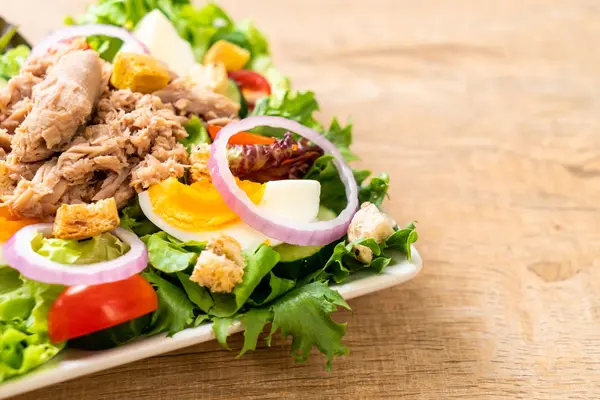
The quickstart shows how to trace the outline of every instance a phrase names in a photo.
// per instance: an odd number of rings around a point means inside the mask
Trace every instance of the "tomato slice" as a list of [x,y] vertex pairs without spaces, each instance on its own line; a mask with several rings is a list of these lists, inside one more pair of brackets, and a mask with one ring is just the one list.
[[150,284],[140,275],[135,275],[127,279],[115,282],[96,285],[79,285],[66,288],[57,298],[50,309],[48,326],[50,340],[55,343],[78,337],[109,328],[139,317],[154,311],[158,308],[158,299],[155,291]]
[[249,108],[253,109],[256,102],[259,98],[270,95],[271,93],[271,87],[269,81],[262,75],[256,72],[248,70],[229,71],[229,77],[236,82],[248,104]]
[[[261,135],[248,132],[239,132],[233,136],[229,139],[228,144],[237,145],[253,145],[257,144],[262,145],[269,145],[275,143],[275,139],[271,137]],[[208,131],[213,140],[217,135],[222,128],[221,126],[214,125],[208,124]]]

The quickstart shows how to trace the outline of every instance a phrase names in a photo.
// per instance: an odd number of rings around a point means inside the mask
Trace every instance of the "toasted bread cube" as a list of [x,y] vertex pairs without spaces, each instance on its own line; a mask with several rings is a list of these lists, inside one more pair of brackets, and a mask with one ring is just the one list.
[[113,70],[111,80],[112,85],[119,89],[129,89],[133,91],[148,94],[164,88],[168,83],[170,79],[170,75],[167,67],[157,59],[148,55],[134,53],[120,52],[116,56],[113,66]]
[[222,63],[228,72],[235,71],[242,69],[246,63],[251,59],[251,53],[247,50],[225,40],[217,40],[210,48],[205,55],[204,60],[205,64],[213,64]]
[[243,280],[245,262],[240,244],[233,238],[222,234],[220,237],[210,240],[206,249],[199,256],[190,280],[197,283],[201,286],[206,287],[213,293],[231,293],[234,287]]
[[86,239],[102,233],[108,232],[118,227],[120,223],[116,202],[114,198],[110,198],[91,204],[76,204],[70,205],[64,204],[58,209],[54,223],[53,230],[54,237],[62,239]]

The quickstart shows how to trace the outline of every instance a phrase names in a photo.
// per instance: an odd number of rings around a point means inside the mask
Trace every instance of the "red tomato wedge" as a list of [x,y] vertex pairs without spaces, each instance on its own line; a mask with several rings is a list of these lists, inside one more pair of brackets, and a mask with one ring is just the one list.
[[[240,132],[235,135],[229,140],[228,144],[237,145],[253,145],[257,144],[262,145],[269,145],[275,143],[275,139],[274,138],[248,132]],[[208,131],[212,139],[214,140],[219,132],[223,128],[220,126],[208,124]]]
[[50,309],[48,326],[50,340],[55,343],[71,339],[109,328],[139,317],[154,311],[158,308],[158,299],[155,291],[145,279],[139,275],[135,275],[127,279],[115,282],[88,286],[83,285],[68,287],[60,294]]
[[249,108],[253,109],[256,102],[260,97],[271,95],[271,87],[269,81],[262,75],[256,72],[248,70],[229,71],[229,77],[236,82],[248,104]]

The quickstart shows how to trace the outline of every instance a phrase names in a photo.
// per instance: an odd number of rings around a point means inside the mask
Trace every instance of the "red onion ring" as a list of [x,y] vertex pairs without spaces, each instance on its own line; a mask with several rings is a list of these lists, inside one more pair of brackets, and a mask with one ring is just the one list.
[[139,49],[141,53],[148,54],[150,53],[149,49],[129,31],[123,28],[111,25],[95,24],[89,25],[71,26],[60,29],[52,33],[33,47],[30,57],[43,54],[56,43],[66,39],[77,37],[85,37],[99,35],[109,36],[121,39],[124,42],[130,44],[135,48]]
[[148,254],[146,246],[135,234],[119,227],[112,233],[130,246],[130,250],[119,258],[109,261],[86,265],[65,265],[50,260],[34,251],[31,246],[31,242],[37,234],[51,235],[53,224],[46,223],[27,226],[16,232],[3,246],[4,257],[9,266],[17,270],[26,278],[50,284],[60,284],[68,286],[77,285],[92,285],[117,281],[125,279],[134,275],[145,269],[148,263]]
[[[253,116],[227,125],[219,132],[212,145],[208,166],[215,187],[229,207],[248,225],[267,236],[285,243],[300,245],[326,245],[344,236],[352,218],[358,207],[358,188],[351,169],[346,163],[337,148],[321,134],[292,120],[280,117]],[[300,135],[322,148],[325,152],[332,155],[340,177],[345,186],[345,190],[348,201],[347,206],[338,217],[332,220],[300,224],[296,222],[286,221],[275,221],[261,211],[237,185],[233,175],[230,171],[226,155],[226,147],[230,138],[239,132],[250,130],[260,126],[267,126],[285,129]]]

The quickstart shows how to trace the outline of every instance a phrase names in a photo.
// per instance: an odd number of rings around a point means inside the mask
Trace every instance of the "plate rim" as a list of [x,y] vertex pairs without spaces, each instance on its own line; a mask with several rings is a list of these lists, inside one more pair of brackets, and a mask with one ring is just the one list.
[[[195,345],[215,339],[211,322],[194,328],[187,328],[171,337],[161,334],[135,341],[119,347],[98,352],[89,352],[77,350],[66,351],[47,364],[28,374],[0,384],[0,399],[4,399],[109,369],[180,349]],[[410,263],[406,258],[389,266],[380,274],[369,275],[338,285],[331,285],[347,300],[383,290],[406,282],[417,276],[423,268],[423,261],[415,246],[411,245],[412,253],[412,259]],[[235,321],[229,328],[229,335],[244,330],[240,321]],[[77,355],[86,355],[86,357],[77,359]]]

